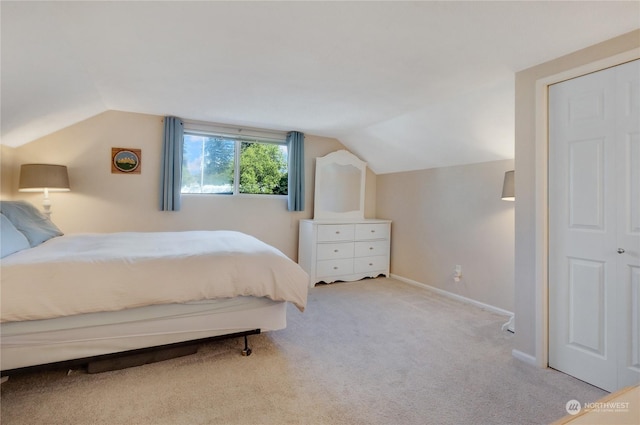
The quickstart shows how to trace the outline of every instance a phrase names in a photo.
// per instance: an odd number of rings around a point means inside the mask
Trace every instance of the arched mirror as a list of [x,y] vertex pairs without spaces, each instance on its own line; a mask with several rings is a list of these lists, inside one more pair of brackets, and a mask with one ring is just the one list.
[[364,219],[364,203],[366,168],[366,163],[344,149],[316,159],[315,193],[314,204],[314,219]]

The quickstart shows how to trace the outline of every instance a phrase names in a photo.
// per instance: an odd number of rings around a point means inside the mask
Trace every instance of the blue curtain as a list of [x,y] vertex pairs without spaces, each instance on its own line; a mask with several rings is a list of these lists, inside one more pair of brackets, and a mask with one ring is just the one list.
[[303,133],[293,131],[287,134],[288,164],[288,211],[304,211],[305,195],[304,138]]
[[164,135],[161,170],[161,176],[160,211],[180,211],[181,177],[183,150],[183,122],[179,118],[173,117],[165,117],[164,122]]

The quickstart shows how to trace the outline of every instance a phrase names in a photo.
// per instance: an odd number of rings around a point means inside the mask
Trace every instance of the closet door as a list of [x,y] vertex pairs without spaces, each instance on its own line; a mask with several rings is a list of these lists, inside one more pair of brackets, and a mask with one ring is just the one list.
[[639,187],[637,170],[638,114],[638,60],[630,63],[551,86],[549,90],[549,308],[549,366],[557,369],[609,391],[615,390],[630,381],[638,382],[638,325],[640,301],[638,270],[640,247],[637,228]]
[[617,132],[616,172],[618,208],[617,213],[617,233],[618,249],[624,251],[618,254],[617,274],[619,284],[617,305],[620,309],[618,316],[618,340],[616,346],[620,348],[618,354],[618,388],[640,384],[640,59],[628,64],[616,68]]

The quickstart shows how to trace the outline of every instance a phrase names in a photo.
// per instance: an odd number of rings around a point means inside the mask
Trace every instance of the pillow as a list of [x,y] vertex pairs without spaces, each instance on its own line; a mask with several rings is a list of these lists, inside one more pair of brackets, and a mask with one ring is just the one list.
[[63,234],[49,219],[32,205],[24,201],[0,201],[0,212],[8,218],[18,231],[22,232],[29,242],[30,246],[34,247],[52,238]]
[[26,237],[20,232],[19,232],[6,216],[0,213],[0,240],[1,250],[0,259],[19,251],[30,248],[30,245]]

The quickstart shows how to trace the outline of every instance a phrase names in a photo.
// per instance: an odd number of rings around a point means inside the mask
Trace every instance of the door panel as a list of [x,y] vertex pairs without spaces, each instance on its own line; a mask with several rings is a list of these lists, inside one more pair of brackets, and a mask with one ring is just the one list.
[[606,344],[605,338],[606,334],[605,321],[605,300],[604,296],[605,282],[604,263],[600,262],[568,258],[569,266],[568,325],[569,331],[567,344],[573,347],[604,358]]
[[629,135],[627,154],[628,161],[627,164],[628,176],[627,180],[629,185],[628,194],[629,201],[626,210],[626,219],[623,218],[623,223],[627,223],[628,233],[634,236],[640,236],[640,196],[637,195],[640,194],[640,134],[636,133]]
[[630,341],[629,354],[629,358],[625,365],[626,366],[635,369],[635,373],[640,372],[640,267],[629,267],[630,281],[628,303],[631,320],[631,325],[629,329],[628,340]]
[[568,146],[569,154],[568,162],[569,172],[569,187],[567,193],[569,197],[569,227],[575,229],[588,229],[602,231],[604,226],[604,207],[603,202],[604,174],[603,170],[604,162],[604,145],[605,139],[599,137],[598,139],[570,141]]
[[640,267],[636,266],[625,266],[627,274],[625,281],[621,282],[623,284],[621,294],[621,311],[620,330],[618,346],[620,350],[619,354],[619,369],[618,373],[619,379],[618,387],[632,386],[640,384]]

